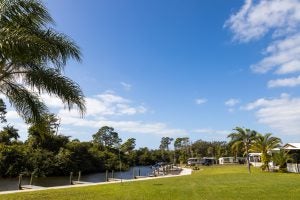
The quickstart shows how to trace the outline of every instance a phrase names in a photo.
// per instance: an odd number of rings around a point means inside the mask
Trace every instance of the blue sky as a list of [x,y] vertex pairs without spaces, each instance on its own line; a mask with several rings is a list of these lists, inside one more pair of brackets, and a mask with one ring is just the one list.
[[[187,136],[193,141],[198,139],[209,140],[227,140],[226,135],[236,126],[251,128],[263,133],[270,132],[288,142],[299,142],[300,130],[300,75],[300,36],[299,32],[300,18],[300,2],[293,0],[268,0],[225,1],[215,0],[199,1],[195,0],[185,1],[174,0],[170,1],[110,0],[93,0],[89,1],[77,0],[49,0],[45,3],[56,22],[55,28],[73,38],[82,50],[83,58],[82,63],[69,62],[64,73],[80,84],[87,98],[87,115],[81,120],[76,111],[67,112],[56,98],[45,95],[43,97],[53,112],[58,113],[62,123],[60,132],[82,140],[91,140],[92,135],[103,125],[113,126],[124,140],[130,137],[137,138],[137,146],[159,147],[160,137],[169,136],[173,138]],[[22,139],[26,139],[26,127],[13,110],[9,108],[8,121],[20,128]]]

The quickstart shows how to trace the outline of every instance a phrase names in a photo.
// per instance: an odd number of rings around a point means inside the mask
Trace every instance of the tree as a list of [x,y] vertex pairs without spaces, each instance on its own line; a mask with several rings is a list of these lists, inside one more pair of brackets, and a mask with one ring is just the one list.
[[0,143],[3,143],[7,145],[12,144],[12,140],[16,140],[15,141],[19,138],[18,130],[13,127],[14,126],[7,126],[3,127],[3,129],[0,133]]
[[237,146],[242,145],[244,149],[244,153],[246,154],[247,163],[247,167],[250,174],[251,172],[250,167],[249,150],[253,141],[255,138],[257,134],[257,132],[253,130],[240,128],[241,127],[237,127],[233,130],[237,131],[228,135],[228,138],[232,138],[231,139],[230,143],[232,144],[232,148],[234,148]]
[[26,122],[30,120],[38,123],[42,121],[42,116],[49,111],[47,107],[38,95],[45,92],[61,99],[64,104],[71,110],[76,105],[82,115],[85,111],[85,105],[84,96],[79,86],[69,78],[65,77],[62,73],[67,61],[72,58],[80,62],[81,58],[80,50],[77,45],[67,36],[54,30],[51,26],[54,22],[47,10],[41,2],[37,0],[0,0],[0,70],[0,92],[6,96],[11,104]]
[[127,153],[125,152],[129,153],[133,151],[135,147],[136,143],[135,144],[136,139],[134,138],[129,138],[128,140],[121,145],[121,148],[124,153]]
[[106,126],[103,126],[103,127],[99,129],[97,133],[96,133],[92,136],[93,138],[93,142],[96,143],[102,144],[104,146],[109,148],[116,147],[120,144],[121,140],[118,135],[118,133],[114,131],[114,128]]
[[3,99],[0,98],[0,123],[3,123],[7,121],[5,117],[5,116],[7,112],[6,111],[6,106],[3,100]]
[[161,150],[165,150],[169,151],[169,146],[173,140],[173,138],[167,137],[162,137],[160,147]]
[[261,154],[261,160],[263,164],[262,167],[262,169],[267,169],[269,172],[269,163],[271,160],[271,158],[270,151],[275,148],[280,147],[281,139],[276,137],[271,137],[272,133],[268,133],[264,135],[258,134],[257,135],[254,140],[252,145],[251,146],[250,150],[256,152],[260,152]]
[[174,141],[175,157],[177,161],[177,159],[182,163],[183,163],[187,161],[189,154],[189,139],[188,137],[184,137],[182,138],[176,138],[175,143]]
[[283,149],[280,149],[280,151],[276,153],[275,152],[272,156],[273,162],[274,160],[275,165],[278,165],[279,166],[279,170],[282,171],[286,170],[286,168],[287,162],[292,161],[293,161],[292,155],[287,151]]

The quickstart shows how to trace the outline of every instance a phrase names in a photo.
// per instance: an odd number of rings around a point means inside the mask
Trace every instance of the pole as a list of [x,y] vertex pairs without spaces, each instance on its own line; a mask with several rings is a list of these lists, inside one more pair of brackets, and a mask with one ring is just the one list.
[[20,174],[19,177],[19,181],[18,186],[19,190],[22,190],[22,174]]
[[73,172],[70,172],[70,185],[73,185],[73,179],[72,181],[73,177]]
[[105,181],[108,182],[108,170],[106,170],[106,177]]
[[30,184],[28,185],[32,185],[33,177],[33,173],[31,173]]
[[133,179],[137,178],[135,176],[135,170],[133,166],[133,172],[132,170],[133,175]]
[[119,162],[120,174],[121,184],[122,182],[122,175],[121,168],[122,170],[121,156],[121,145],[119,148]]
[[78,176],[78,182],[80,182],[81,176],[81,171],[79,171]]

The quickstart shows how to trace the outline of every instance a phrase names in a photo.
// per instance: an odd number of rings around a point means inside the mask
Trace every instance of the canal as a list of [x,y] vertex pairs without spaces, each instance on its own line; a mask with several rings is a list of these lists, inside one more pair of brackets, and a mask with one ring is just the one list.
[[[58,177],[43,177],[33,178],[32,183],[32,185],[42,186],[45,187],[50,187],[68,185],[70,184],[69,177],[70,176],[62,176]],[[114,178],[121,179],[133,179],[133,171],[135,171],[135,175],[139,175],[139,171],[141,176],[147,176],[151,174],[153,169],[149,166],[138,166],[136,167],[131,167],[128,171],[120,172],[114,172]],[[0,178],[0,191],[17,190],[18,190],[18,179],[17,177],[15,178]],[[81,181],[96,183],[99,182],[104,182],[106,178],[106,173],[94,173],[92,174],[86,174],[88,175],[82,174],[81,177]],[[28,185],[30,181],[30,177],[24,177],[22,183],[24,185]],[[77,180],[77,174],[74,174],[73,180]],[[111,170],[108,174],[108,177],[111,178],[112,174]]]

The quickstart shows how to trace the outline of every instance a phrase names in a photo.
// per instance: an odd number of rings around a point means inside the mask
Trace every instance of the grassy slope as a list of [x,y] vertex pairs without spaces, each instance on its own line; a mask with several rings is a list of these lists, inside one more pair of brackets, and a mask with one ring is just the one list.
[[108,199],[112,200],[117,199],[123,200],[146,199],[152,200],[157,199],[171,200],[182,199],[258,199],[300,199],[300,174],[268,173],[262,172],[258,169],[254,169],[251,175],[248,174],[245,166],[217,166],[213,167],[202,167],[203,170],[194,172],[192,176],[178,177],[145,181],[87,187],[64,189],[43,191],[5,195],[0,195],[0,199],[10,200],[11,199],[25,200],[34,199],[45,199],[49,200],[54,199],[58,199],[62,200],[69,199],[82,199],[87,200],[98,199]]

